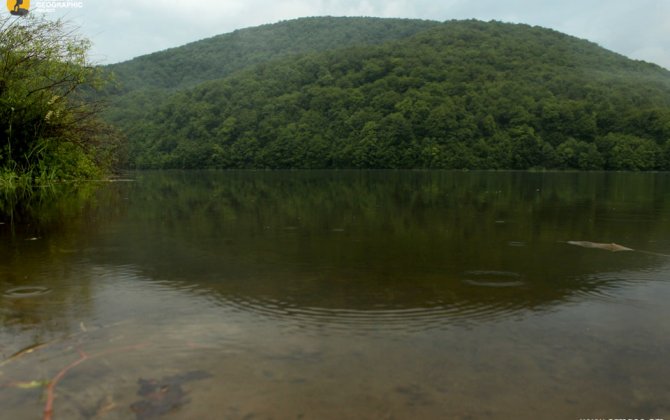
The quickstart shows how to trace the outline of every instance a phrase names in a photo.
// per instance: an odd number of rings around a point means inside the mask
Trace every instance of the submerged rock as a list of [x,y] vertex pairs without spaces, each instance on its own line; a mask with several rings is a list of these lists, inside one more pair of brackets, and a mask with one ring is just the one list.
[[138,380],[139,388],[137,394],[145,398],[131,404],[130,408],[135,413],[138,420],[154,418],[161,416],[179,408],[190,401],[187,397],[188,393],[183,390],[182,386],[185,382],[208,378],[212,376],[205,371],[191,371],[186,373],[163,378],[159,380],[141,378]]

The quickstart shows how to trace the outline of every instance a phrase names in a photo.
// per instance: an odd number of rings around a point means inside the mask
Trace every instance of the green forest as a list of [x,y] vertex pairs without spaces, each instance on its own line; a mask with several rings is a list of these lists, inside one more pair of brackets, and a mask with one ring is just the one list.
[[[1,132],[6,136],[0,154],[0,165],[5,174],[30,173],[33,178],[61,179],[95,176],[115,168],[243,168],[276,169],[333,168],[670,170],[670,72],[660,66],[630,59],[583,40],[553,30],[525,25],[471,20],[442,22],[404,19],[319,17],[298,19],[240,30],[111,65],[94,67],[86,60],[87,41],[62,37],[62,22],[50,27],[2,24],[0,50],[8,59],[0,78]],[[43,31],[34,39],[50,39],[71,56],[59,55],[51,48],[33,60],[23,60],[26,49],[14,45],[29,30]],[[62,83],[50,85],[53,74],[61,75]],[[34,48],[49,44],[35,42]]]
[[[129,140],[129,166],[141,168],[330,168],[563,169],[670,170],[670,72],[658,66],[626,58],[586,41],[551,30],[527,25],[473,21],[434,22],[393,19],[353,18],[307,18],[240,31],[109,67],[120,76],[116,90],[107,94],[111,105],[106,117],[126,133]],[[124,91],[124,80],[134,88]]]

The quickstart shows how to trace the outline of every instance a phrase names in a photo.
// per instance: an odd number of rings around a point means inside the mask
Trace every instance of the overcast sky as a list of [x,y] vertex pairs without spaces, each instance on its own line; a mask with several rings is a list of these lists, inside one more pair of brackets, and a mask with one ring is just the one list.
[[[307,16],[368,16],[417,18],[437,20],[464,19],[469,18],[524,23],[546,27],[595,42],[604,47],[630,57],[656,63],[670,69],[670,0],[451,0],[203,0],[195,1],[173,0],[68,0],[78,2],[81,7],[66,7],[47,14],[52,17],[64,16],[78,25],[85,36],[93,41],[92,58],[99,63],[110,63],[126,60],[136,56],[180,45],[237,29]],[[31,0],[31,9],[37,14],[40,0]]]

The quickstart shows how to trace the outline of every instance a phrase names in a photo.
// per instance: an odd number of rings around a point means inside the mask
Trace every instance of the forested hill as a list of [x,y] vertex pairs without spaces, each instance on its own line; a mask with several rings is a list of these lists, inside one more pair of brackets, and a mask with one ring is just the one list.
[[238,30],[181,46],[143,56],[124,62],[105,66],[116,74],[121,83],[116,87],[122,92],[150,87],[175,89],[191,86],[204,81],[221,78],[246,67],[287,55],[326,50],[355,45],[372,45],[406,37],[439,24],[434,21],[405,19],[311,17]]
[[[488,168],[670,169],[670,73],[658,66],[628,59],[591,43],[550,30],[523,25],[473,21],[453,21],[437,24],[384,42],[339,44],[285,57],[270,57],[226,75],[170,94],[146,96],[141,102],[141,89],[123,97],[123,112],[111,110],[110,117],[128,133],[131,143],[130,164],[137,167],[234,168]],[[313,20],[284,22],[297,27]],[[347,22],[352,18],[331,18],[330,22]]]

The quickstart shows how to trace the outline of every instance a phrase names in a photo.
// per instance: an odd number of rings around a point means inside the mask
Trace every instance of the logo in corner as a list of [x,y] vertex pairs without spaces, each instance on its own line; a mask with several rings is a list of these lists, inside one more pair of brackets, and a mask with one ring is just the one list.
[[7,9],[9,10],[10,14],[17,16],[24,16],[28,14],[30,5],[30,0],[6,0]]

